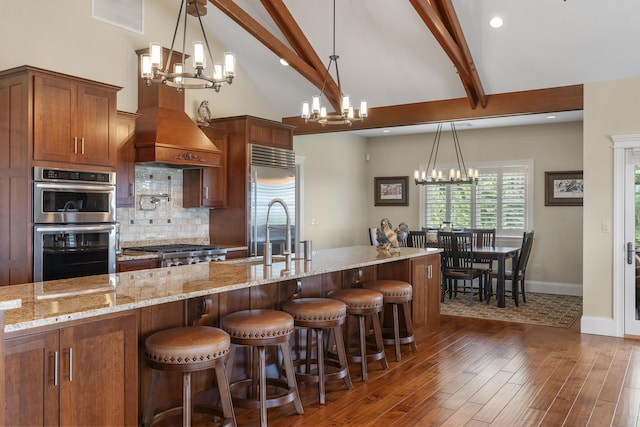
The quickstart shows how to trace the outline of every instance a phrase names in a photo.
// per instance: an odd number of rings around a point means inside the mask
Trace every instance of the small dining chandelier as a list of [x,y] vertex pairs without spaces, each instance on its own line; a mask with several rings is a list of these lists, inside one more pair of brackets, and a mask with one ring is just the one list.
[[[303,103],[301,116],[306,122],[310,121],[320,123],[323,127],[327,124],[334,125],[341,125],[346,124],[350,126],[353,122],[362,121],[368,116],[368,108],[366,100],[361,101],[357,118],[355,115],[354,109],[351,105],[349,95],[344,95],[342,91],[338,66],[338,61],[339,57],[335,52],[335,0],[333,2],[333,52],[326,70],[322,87],[319,95],[312,97],[311,105],[307,102]],[[341,111],[328,114],[326,107],[321,105],[321,97],[323,96],[332,63],[335,64],[336,79],[339,93],[341,98],[340,101]]]
[[458,169],[451,168],[447,175],[441,170],[436,170],[436,163],[442,130],[442,123],[439,123],[437,128],[426,169],[421,171],[415,170],[414,180],[416,185],[432,185],[455,184],[477,184],[479,177],[478,170],[466,167],[460,146],[454,122],[450,122],[451,126],[454,147],[457,161]]
[[[212,58],[211,50],[205,33],[197,0],[182,0],[180,7],[169,54],[166,62],[163,66],[162,47],[159,43],[149,43],[149,54],[141,54],[141,75],[147,86],[157,83],[176,88],[179,93],[184,89],[201,89],[212,88],[218,93],[223,83],[231,84],[235,76],[235,55],[231,52],[224,52],[224,64],[214,63],[212,76],[208,76],[203,73],[206,67],[206,53]],[[203,41],[194,41],[193,46],[193,67],[196,72],[187,72],[185,68],[185,54],[187,27],[187,7],[194,9],[202,32]],[[173,53],[182,14],[184,14],[183,28],[182,59],[181,63],[174,63],[172,73],[168,70]]]

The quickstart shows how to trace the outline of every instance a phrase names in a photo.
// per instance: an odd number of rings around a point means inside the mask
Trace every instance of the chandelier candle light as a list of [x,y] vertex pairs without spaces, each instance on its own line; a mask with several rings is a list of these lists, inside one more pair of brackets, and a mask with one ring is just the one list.
[[454,123],[451,121],[451,125],[454,147],[457,161],[458,169],[450,169],[448,176],[443,174],[443,170],[436,170],[436,163],[439,147],[442,128],[442,123],[439,123],[436,132],[426,169],[421,172],[416,170],[414,176],[415,185],[432,185],[455,184],[477,184],[479,178],[478,169],[466,168]]
[[[206,61],[205,48],[210,57],[213,58],[204,30],[198,5],[195,5],[195,9],[202,33],[204,42],[200,41],[194,41],[193,66],[196,72],[185,72],[185,50],[187,27],[187,5],[196,0],[182,0],[180,7],[169,54],[166,62],[163,66],[162,47],[159,43],[149,43],[149,54],[141,54],[141,75],[148,87],[153,83],[158,83],[173,87],[180,91],[184,89],[199,89],[212,88],[218,93],[223,83],[231,84],[235,76],[235,55],[231,52],[224,52],[224,65],[216,62],[213,67],[213,76],[205,76]],[[169,63],[173,55],[175,43],[181,17],[184,12],[182,56],[182,62],[173,64],[173,72],[169,72]]]
[[[361,101],[358,117],[355,116],[354,108],[351,105],[349,95],[344,95],[342,91],[338,66],[338,61],[339,57],[335,52],[335,0],[333,3],[333,53],[328,64],[320,94],[312,97],[311,105],[307,102],[303,103],[301,116],[306,122],[310,121],[320,123],[323,127],[327,124],[334,125],[341,125],[346,124],[350,126],[353,122],[362,121],[368,116],[368,108],[366,100]],[[341,99],[341,112],[327,113],[327,108],[321,105],[321,98],[324,94],[325,87],[330,73],[330,67],[335,62],[335,68],[337,84]]]

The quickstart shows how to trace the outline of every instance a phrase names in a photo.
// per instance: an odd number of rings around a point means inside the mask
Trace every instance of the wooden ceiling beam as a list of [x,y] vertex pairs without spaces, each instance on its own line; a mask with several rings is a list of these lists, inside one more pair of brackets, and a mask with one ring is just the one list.
[[209,0],[209,2],[219,9],[279,57],[285,59],[292,68],[317,87],[322,87],[323,79],[318,73],[316,69],[310,65],[248,14],[241,8],[231,0]]
[[463,120],[492,117],[583,110],[583,84],[563,87],[488,95],[487,108],[472,108],[469,104],[467,98],[379,107],[369,109],[369,117],[363,122],[354,122],[351,127],[344,125],[333,125],[321,126],[316,123],[305,123],[301,117],[283,117],[283,123],[296,126],[293,135],[317,134],[340,131],[358,130],[435,123],[444,121]]
[[483,88],[482,84],[461,26],[451,0],[434,0],[446,25],[449,29],[450,33],[456,42],[467,62],[468,66],[468,70],[471,80],[473,91],[478,100],[483,108],[487,106],[488,100]]
[[484,108],[487,101],[469,51],[462,33],[460,25],[450,0],[409,0],[420,17],[430,30],[456,68],[458,74],[467,93],[471,107],[475,109],[479,101]]
[[[319,78],[326,82],[324,87],[325,95],[330,103],[336,111],[340,109],[341,105],[341,95],[340,90],[336,82],[328,72],[325,65],[310,43],[282,0],[261,0],[263,5],[287,40],[299,57],[317,71]],[[317,87],[322,90],[322,86]]]

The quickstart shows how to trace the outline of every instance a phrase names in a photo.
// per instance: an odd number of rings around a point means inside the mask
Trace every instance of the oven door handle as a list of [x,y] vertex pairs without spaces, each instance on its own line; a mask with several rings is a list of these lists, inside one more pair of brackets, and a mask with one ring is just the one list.
[[113,230],[115,232],[116,225],[113,223],[107,223],[107,224],[85,225],[76,224],[54,225],[45,225],[37,224],[33,227],[36,232],[40,231],[53,232],[78,232],[109,231]]

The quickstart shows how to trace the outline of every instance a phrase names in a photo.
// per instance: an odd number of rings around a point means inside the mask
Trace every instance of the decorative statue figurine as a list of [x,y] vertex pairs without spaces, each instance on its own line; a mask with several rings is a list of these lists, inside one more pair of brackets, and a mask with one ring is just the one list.
[[385,249],[394,248],[398,248],[408,237],[409,226],[403,222],[401,223],[394,229],[388,218],[383,218],[380,224],[380,228],[376,229],[376,236],[379,248]]
[[211,121],[211,114],[210,110],[208,106],[208,102],[209,101],[205,100],[204,101],[203,100],[198,108],[198,117],[197,121],[198,125],[206,126],[210,126],[209,125]]

